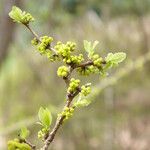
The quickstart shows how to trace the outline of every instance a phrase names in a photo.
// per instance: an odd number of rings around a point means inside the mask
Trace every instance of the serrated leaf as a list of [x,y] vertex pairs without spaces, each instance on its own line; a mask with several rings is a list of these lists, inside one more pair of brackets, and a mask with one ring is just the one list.
[[86,40],[84,40],[84,48],[86,52],[90,55],[92,55],[94,52],[95,48],[98,44],[99,42],[98,41],[94,41],[93,45],[91,42],[90,42]]
[[29,135],[30,132],[29,131],[26,127],[22,127],[20,132],[20,136],[22,139],[26,139]]
[[86,40],[84,40],[84,49],[89,53],[91,50],[91,42],[90,42]]
[[46,108],[44,109],[42,106],[39,110],[38,116],[40,121],[43,126],[47,128],[51,125],[52,121],[52,116],[50,111]]
[[110,64],[116,65],[120,63],[126,58],[126,54],[122,52],[120,52],[113,54],[114,53],[109,53],[105,59],[107,63],[112,63]]
[[95,40],[97,41],[94,41],[92,48],[94,50],[99,43],[99,41]]

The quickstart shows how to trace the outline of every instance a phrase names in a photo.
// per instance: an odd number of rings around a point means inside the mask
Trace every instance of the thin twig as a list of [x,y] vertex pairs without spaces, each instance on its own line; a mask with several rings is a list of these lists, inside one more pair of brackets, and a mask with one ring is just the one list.
[[[27,28],[38,41],[41,42],[41,40],[38,34],[27,24],[24,25],[27,27]],[[48,49],[49,48],[52,52],[53,51],[56,56],[57,54],[56,50],[49,45]]]
[[[48,135],[46,141],[45,139],[45,143],[42,149],[43,150],[48,150],[48,148],[52,141],[53,141],[56,134],[58,130],[62,124],[66,116],[65,115],[61,115],[57,120],[55,125],[53,129],[52,128],[52,132],[51,130]],[[72,95],[71,96],[67,96],[68,98],[66,102],[66,106],[65,104],[63,111],[66,107],[70,107],[72,101],[75,96],[79,94],[78,93],[81,91],[78,91],[76,92]]]
[[30,143],[29,141],[25,140],[24,139],[24,143],[28,144],[32,149],[32,150],[36,150],[36,146]]
[[[53,129],[51,129],[53,130],[49,132],[45,141],[45,143],[42,149],[43,150],[48,150],[48,148],[52,141],[53,141],[56,134],[58,130],[62,124],[66,116],[65,115],[61,115],[56,121],[56,122]],[[72,100],[73,102],[74,97],[76,97],[79,93],[81,90],[82,89],[78,88],[75,93],[71,94],[73,93],[67,93],[66,98],[66,100],[67,98],[66,103],[63,109],[63,111],[66,107],[70,107]],[[69,67],[69,72],[67,77],[65,78],[64,79],[67,87],[68,87],[70,82],[70,78],[72,71],[76,68],[74,68],[70,66]]]
[[[86,67],[91,65],[95,65],[94,64],[92,60],[88,60],[90,61],[87,61],[79,65],[75,66],[75,68]],[[106,64],[106,61],[104,60],[103,59],[102,64]]]
[[29,30],[32,34],[35,38],[36,36],[36,39],[40,42],[41,42],[40,37],[38,35],[29,25],[25,24],[25,27],[26,25],[27,29],[29,29]]

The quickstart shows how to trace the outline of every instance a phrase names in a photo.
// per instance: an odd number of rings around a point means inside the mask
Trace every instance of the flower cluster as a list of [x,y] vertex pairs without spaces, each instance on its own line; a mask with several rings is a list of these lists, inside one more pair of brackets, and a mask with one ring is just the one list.
[[91,89],[91,87],[84,85],[81,87],[81,94],[84,94],[82,95],[87,96],[89,93],[90,95]]
[[15,139],[8,142],[8,150],[31,150],[31,148],[28,144],[24,143],[20,143],[19,139]]
[[71,55],[70,57],[66,57],[63,59],[63,63],[64,62],[67,64],[73,65],[77,65],[81,63],[84,59],[82,54],[77,55],[79,56],[75,55]]
[[33,38],[31,41],[31,44],[35,46],[37,46],[39,42],[37,38]]
[[41,54],[43,54],[48,50],[49,52],[49,47],[51,43],[53,40],[53,38],[52,37],[44,36],[42,37],[41,38],[41,42],[38,46],[38,49]]
[[61,42],[57,42],[57,43],[54,48],[56,49],[57,53],[59,56],[60,57],[62,58],[63,62],[69,65],[76,65],[81,63],[84,59],[82,54],[77,55],[79,56],[75,55],[71,55],[72,52],[75,51],[76,43],[70,41],[68,42],[65,44],[64,44]]
[[72,107],[65,107],[63,111],[59,114],[58,113],[58,117],[62,116],[66,116],[65,117],[64,121],[69,119],[69,118],[73,116],[74,110],[74,108]]
[[31,15],[30,13],[23,12],[21,22],[24,24],[29,24],[29,22],[34,21],[34,19]]
[[57,43],[54,48],[56,49],[58,54],[64,58],[67,58],[65,57],[69,58],[71,54],[71,51],[72,53],[75,49],[76,44],[73,42],[69,42],[71,41],[67,42],[68,43],[64,44],[61,42],[57,42]]
[[46,128],[42,128],[38,133],[38,137],[39,139],[43,139],[46,134],[48,133],[48,129]]
[[72,93],[76,92],[77,88],[78,89],[80,82],[80,80],[78,79],[71,78],[68,89],[68,93]]
[[95,54],[91,56],[91,60],[93,61],[94,66],[101,67],[102,65],[103,58],[98,55],[99,54]]
[[102,56],[101,58],[98,54],[94,54],[93,52],[93,54],[88,56],[90,60],[92,63],[90,65],[86,66],[79,67],[77,70],[77,72],[81,75],[87,76],[91,74],[96,74],[100,73],[103,69],[103,61],[104,63]]
[[67,76],[69,72],[69,68],[65,66],[60,66],[62,67],[59,67],[57,71],[57,75],[60,77],[67,77]]

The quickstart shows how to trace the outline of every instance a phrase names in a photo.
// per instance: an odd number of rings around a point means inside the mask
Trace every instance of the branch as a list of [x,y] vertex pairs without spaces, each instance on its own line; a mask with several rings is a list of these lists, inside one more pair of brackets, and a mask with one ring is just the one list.
[[40,42],[41,42],[40,37],[39,37],[37,33],[36,35],[36,32],[32,29],[31,28],[28,24],[24,24],[27,28],[32,34],[35,38],[36,36],[36,39]]
[[[48,150],[48,148],[52,141],[53,141],[58,130],[63,123],[64,120],[66,116],[65,115],[61,115],[56,121],[56,122],[53,129],[51,129],[53,130],[49,132],[45,141],[45,143],[42,149],[43,150]],[[66,107],[70,107],[72,100],[73,102],[74,97],[76,97],[79,93],[81,90],[79,87],[76,92],[72,94],[73,93],[67,93],[66,100],[67,98],[66,103],[63,109],[63,111]],[[68,88],[70,82],[70,78],[71,74],[74,69],[73,67],[69,66],[70,71],[69,72],[67,77],[65,78],[63,78],[66,84],[67,88]]]
[[[94,65],[93,61],[90,60],[77,66],[75,66],[75,68],[84,67],[92,65]],[[106,61],[104,60],[103,59],[102,64],[106,64]]]
[[[30,24],[24,24],[27,28],[38,41],[41,42],[39,35],[28,25]],[[53,51],[56,56],[57,54],[56,50],[49,45],[49,47],[48,48]]]
[[[48,148],[52,141],[53,141],[58,130],[63,123],[64,120],[66,116],[65,115],[61,115],[57,120],[54,127],[51,132],[49,132],[47,137],[45,141],[45,143],[42,149],[43,150],[48,150]],[[67,96],[67,100],[66,104],[63,109],[63,111],[66,107],[70,107],[72,100],[73,102],[74,97],[78,95],[80,91],[81,90],[76,90],[78,91],[73,94],[74,95],[68,94]]]
[[25,140],[24,139],[24,143],[28,144],[32,149],[32,150],[36,150],[36,146],[30,143],[29,141]]

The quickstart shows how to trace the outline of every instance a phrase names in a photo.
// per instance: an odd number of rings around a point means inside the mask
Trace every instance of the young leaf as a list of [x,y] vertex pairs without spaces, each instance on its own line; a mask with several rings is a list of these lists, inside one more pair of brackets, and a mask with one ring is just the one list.
[[84,48],[86,52],[90,55],[92,55],[93,54],[95,49],[99,42],[100,41],[94,41],[93,45],[92,43],[87,41],[88,40],[84,40]]
[[[114,65],[118,65],[120,63],[126,58],[126,54],[122,52],[120,52],[113,54],[114,53],[109,53],[105,59],[107,63],[112,64],[114,67]],[[111,66],[111,65],[110,64],[110,66]]]
[[26,139],[29,135],[30,132],[29,131],[26,127],[22,127],[20,132],[20,136],[22,139]]
[[52,120],[52,116],[50,111],[46,108],[44,109],[42,106],[39,110],[38,116],[41,123],[44,127],[48,128],[51,124]]
[[10,18],[12,18],[14,22],[16,22],[24,24],[29,24],[29,22],[34,21],[34,20],[33,16],[29,13],[27,13],[24,11],[23,11],[19,8],[15,6],[13,6],[12,9],[9,14]]
[[13,6],[11,12],[9,14],[10,18],[11,18],[16,22],[21,23],[22,19],[22,10],[19,8],[15,6]]
[[92,49],[91,42],[89,42],[86,40],[84,40],[84,48],[86,52],[87,50],[88,54],[91,50],[92,52]]
[[97,41],[94,41],[92,48],[94,50],[99,43],[99,41],[95,40]]

